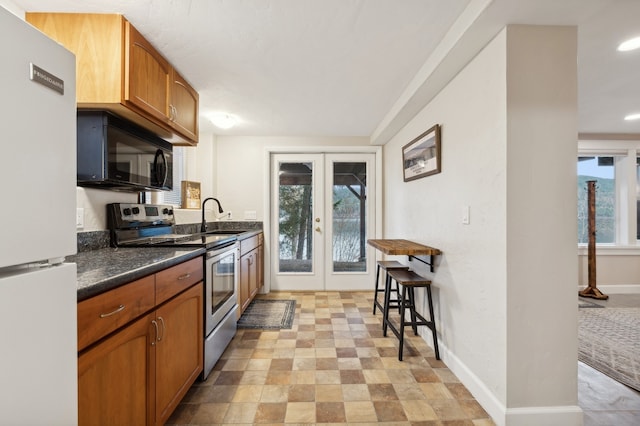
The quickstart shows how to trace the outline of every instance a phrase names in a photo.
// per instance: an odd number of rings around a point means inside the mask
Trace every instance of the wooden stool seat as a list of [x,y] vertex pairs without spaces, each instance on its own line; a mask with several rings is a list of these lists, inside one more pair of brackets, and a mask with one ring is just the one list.
[[[404,328],[407,324],[411,326],[415,335],[418,335],[417,326],[426,326],[431,330],[434,343],[434,348],[436,359],[440,360],[437,338],[437,334],[432,300],[431,287],[431,281],[419,275],[413,271],[397,269],[392,269],[387,271],[387,276],[389,281],[394,280],[402,289],[399,302],[400,314],[400,319],[399,330],[389,319],[388,311],[389,303],[390,283],[386,284],[388,289],[385,295],[385,302],[383,326],[383,334],[386,338],[387,332],[387,328],[390,328],[399,340],[399,352],[398,359],[402,362],[404,338]],[[420,314],[416,312],[414,288],[425,288],[426,290],[430,319],[429,321]],[[406,321],[405,314],[407,308],[409,309],[410,321]]]
[[[378,293],[385,293],[387,284],[391,284],[387,273],[385,279],[385,284],[381,289],[379,286],[379,280],[380,270],[383,269],[386,273],[390,270],[407,270],[410,268],[397,261],[381,261],[383,260],[377,262],[376,276],[375,280],[374,293],[373,314],[376,315],[376,308],[377,306],[384,315],[384,299],[381,304],[378,300]],[[398,301],[400,297],[397,285],[394,291],[397,298],[390,303],[390,307],[399,307]]]

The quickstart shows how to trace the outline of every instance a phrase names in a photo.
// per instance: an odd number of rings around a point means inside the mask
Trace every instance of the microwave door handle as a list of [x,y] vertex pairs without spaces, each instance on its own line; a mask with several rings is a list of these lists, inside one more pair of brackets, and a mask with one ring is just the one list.
[[[162,150],[158,149],[156,152],[154,160],[155,177],[158,182],[160,186],[164,187],[167,179],[168,171],[166,158]],[[160,169],[159,164],[159,157],[162,161],[162,169]]]

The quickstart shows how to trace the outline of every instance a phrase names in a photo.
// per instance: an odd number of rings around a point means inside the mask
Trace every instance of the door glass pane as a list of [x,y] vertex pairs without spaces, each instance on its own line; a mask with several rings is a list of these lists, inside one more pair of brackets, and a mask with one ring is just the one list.
[[366,162],[334,162],[333,171],[332,227],[333,231],[332,240],[333,272],[366,272],[366,181],[367,175]]
[[279,272],[313,272],[312,253],[312,247],[313,239],[312,224],[313,201],[312,197],[313,171],[313,163],[279,163],[279,241]]
[[578,180],[578,243],[588,243],[588,204],[587,181],[592,180],[596,181],[595,211],[596,237],[596,243],[614,243],[616,232],[616,211],[615,174],[615,156],[601,156],[597,157],[578,157],[577,170]]

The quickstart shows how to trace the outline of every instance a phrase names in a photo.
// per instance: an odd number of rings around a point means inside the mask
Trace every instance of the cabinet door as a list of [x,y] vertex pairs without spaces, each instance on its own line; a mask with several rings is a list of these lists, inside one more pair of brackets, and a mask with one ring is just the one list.
[[172,69],[170,65],[153,47],[128,21],[126,25],[127,49],[125,73],[124,98],[127,105],[135,107],[150,115],[164,123],[169,123],[169,107],[170,85],[172,74]]
[[259,266],[258,257],[259,247],[251,251],[250,258],[250,267],[249,298],[252,300],[257,293],[259,286],[258,277],[259,279]]
[[146,315],[120,331],[79,355],[78,360],[78,413],[80,425],[152,425],[152,412],[150,408],[153,400],[154,378],[153,372],[155,359],[150,330],[152,315]]
[[258,267],[258,282],[257,286],[259,291],[264,285],[264,244],[261,243],[258,247],[257,259]]
[[119,104],[122,99],[123,58],[124,40],[124,19],[121,15],[111,14],[51,13],[28,13],[24,14],[27,21],[75,54],[76,58],[76,90],[77,102],[80,107],[88,106],[93,107],[98,104]]
[[177,73],[174,68],[171,89],[171,97],[170,110],[171,124],[173,128],[187,138],[197,143],[198,141],[198,124],[199,102],[199,95],[186,81],[181,75]]
[[156,424],[163,425],[182,399],[203,369],[203,284],[200,282],[163,305],[156,310],[156,319],[160,329],[156,349]]
[[250,286],[251,264],[250,266],[251,259],[251,255],[252,254],[248,253],[240,257],[239,285],[239,299],[240,313],[245,310],[248,305],[250,301]]

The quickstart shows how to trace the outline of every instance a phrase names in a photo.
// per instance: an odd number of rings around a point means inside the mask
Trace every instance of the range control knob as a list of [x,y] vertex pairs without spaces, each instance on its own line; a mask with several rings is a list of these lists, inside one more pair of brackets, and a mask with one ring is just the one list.
[[132,210],[133,214],[136,215],[140,213],[140,209],[137,207],[133,207]]
[[166,215],[170,214],[169,211],[169,209],[168,208],[164,208],[162,211],[163,214]]
[[124,208],[123,210],[123,214],[127,216],[130,215],[131,215],[131,209],[129,208]]
[[172,216],[174,213],[172,209],[169,209],[168,211],[168,215]]

